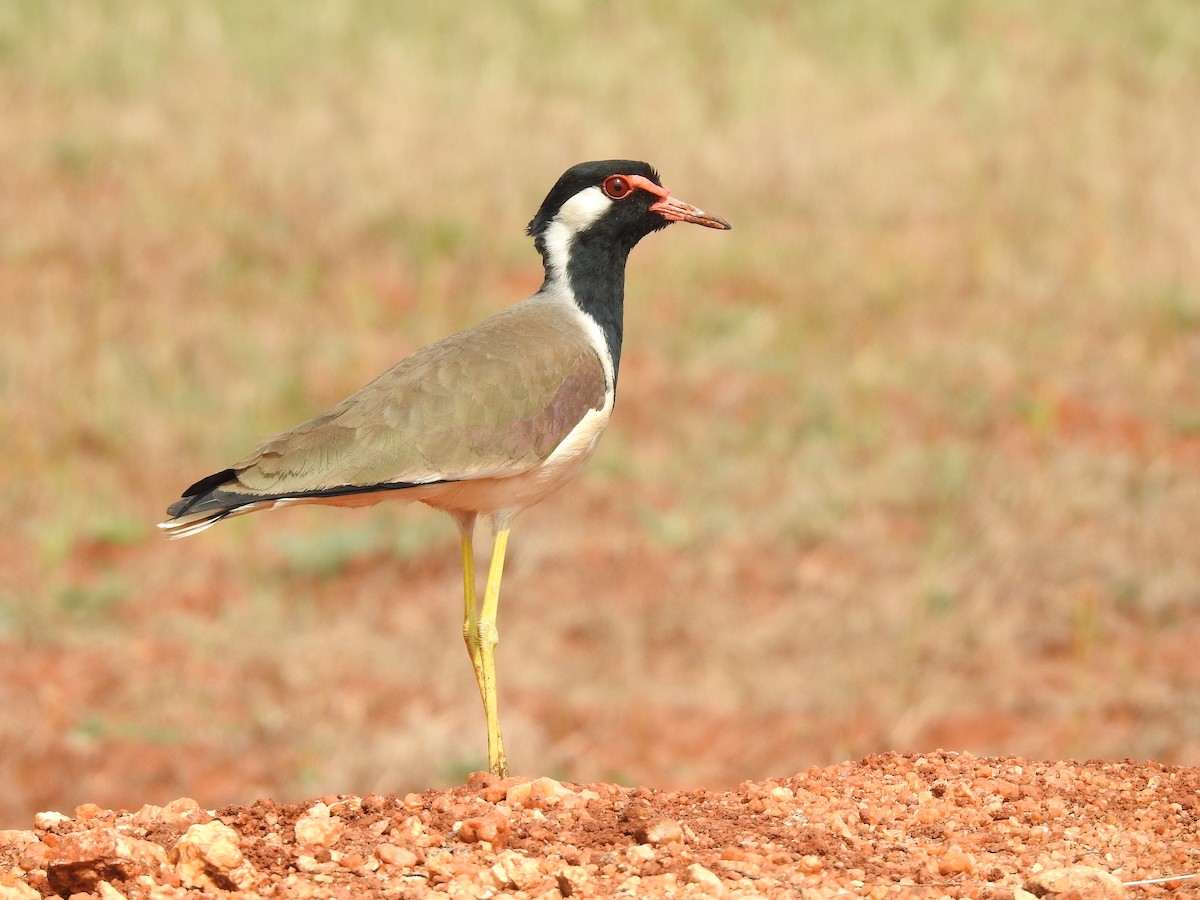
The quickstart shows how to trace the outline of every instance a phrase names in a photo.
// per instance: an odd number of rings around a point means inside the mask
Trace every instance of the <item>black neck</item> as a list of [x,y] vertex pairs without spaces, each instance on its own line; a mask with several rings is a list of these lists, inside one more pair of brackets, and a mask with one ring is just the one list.
[[[622,346],[625,265],[632,246],[594,235],[590,237],[586,232],[576,236],[571,246],[566,271],[567,283],[579,307],[596,321],[604,335],[613,363],[614,387],[618,370]],[[551,277],[548,270],[547,281]]]

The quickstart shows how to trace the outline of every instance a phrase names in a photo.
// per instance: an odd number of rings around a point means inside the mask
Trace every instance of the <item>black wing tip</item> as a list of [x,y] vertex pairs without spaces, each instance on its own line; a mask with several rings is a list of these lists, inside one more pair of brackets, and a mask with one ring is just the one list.
[[265,493],[259,494],[222,491],[221,488],[237,478],[237,469],[229,468],[200,479],[185,491],[182,497],[167,508],[168,519],[159,525],[172,537],[181,537],[196,533],[227,517],[263,508],[281,501],[318,502],[322,499],[349,495],[402,490],[454,479],[445,479],[438,482],[394,482],[360,486],[354,485],[343,485],[320,489],[282,493]]
[[185,499],[193,498],[206,493],[234,479],[237,475],[235,468],[228,468],[201,479],[186,489],[181,496]]
[[209,497],[214,490],[236,478],[236,470],[231,467],[201,479],[190,486],[183,493],[180,499],[171,504],[167,510],[167,515],[174,519],[187,514],[197,505]]

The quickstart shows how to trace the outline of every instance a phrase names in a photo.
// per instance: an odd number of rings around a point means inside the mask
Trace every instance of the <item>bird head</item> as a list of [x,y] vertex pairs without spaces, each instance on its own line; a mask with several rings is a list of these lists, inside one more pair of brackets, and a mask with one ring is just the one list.
[[674,222],[688,222],[726,231],[731,227],[724,219],[707,213],[672,196],[651,166],[644,162],[629,160],[604,160],[577,164],[566,171],[549,192],[527,230],[549,265],[560,254],[565,258],[576,239],[583,235],[606,239],[626,254],[645,236]]

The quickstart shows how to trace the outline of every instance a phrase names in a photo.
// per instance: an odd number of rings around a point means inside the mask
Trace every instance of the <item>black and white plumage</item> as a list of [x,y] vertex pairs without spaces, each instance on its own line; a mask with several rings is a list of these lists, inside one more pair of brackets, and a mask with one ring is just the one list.
[[[160,526],[171,538],[192,535],[228,517],[295,503],[360,506],[391,498],[418,501],[451,514],[460,527],[463,548],[465,606],[464,633],[488,719],[490,767],[499,775],[507,772],[496,710],[493,651],[498,640],[495,617],[505,547],[512,517],[562,486],[590,456],[613,411],[622,342],[625,264],[631,250],[644,237],[678,220],[728,230],[727,222],[671,197],[650,165],[628,159],[580,163],[562,174],[527,227],[544,262],[545,279],[538,293],[472,327],[419,350],[327,412],[271,438],[242,460],[189,486]],[[480,514],[491,518],[496,536],[483,603],[476,601],[472,543],[475,521]]]

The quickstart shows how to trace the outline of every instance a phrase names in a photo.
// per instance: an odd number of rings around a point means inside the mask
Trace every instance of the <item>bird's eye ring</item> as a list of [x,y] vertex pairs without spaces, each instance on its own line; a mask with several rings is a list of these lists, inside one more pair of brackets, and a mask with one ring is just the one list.
[[633,192],[634,188],[627,177],[620,175],[612,175],[605,179],[603,183],[603,190],[608,197],[619,200],[628,196]]

